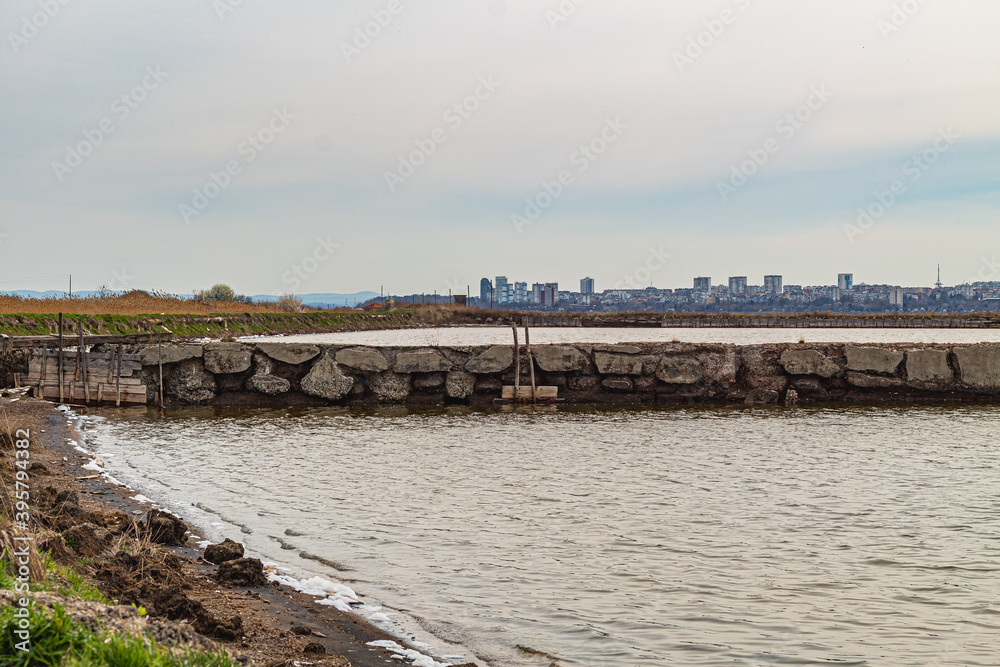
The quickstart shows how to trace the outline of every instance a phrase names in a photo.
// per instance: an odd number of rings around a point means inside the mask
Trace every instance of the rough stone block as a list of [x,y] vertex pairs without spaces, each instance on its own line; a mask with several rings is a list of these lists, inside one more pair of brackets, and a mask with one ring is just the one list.
[[979,389],[1000,389],[1000,346],[994,345],[982,345],[974,347],[953,349],[958,365],[961,383],[969,387]]
[[619,391],[628,392],[634,390],[634,382],[628,377],[619,376],[607,378],[601,384],[606,388],[615,391]]
[[453,365],[437,350],[421,350],[412,352],[402,352],[398,354],[393,370],[397,373],[428,373],[450,371]]
[[612,353],[597,351],[594,354],[594,360],[599,373],[605,375],[633,375],[638,376],[643,374],[643,357],[635,355]]
[[498,347],[490,348],[468,361],[465,367],[467,371],[478,374],[488,374],[504,372],[513,364],[514,357],[512,347]]
[[251,368],[251,354],[248,350],[244,350],[240,343],[213,343],[204,347],[204,364],[207,371],[216,374],[232,374],[245,372]]
[[[162,347],[162,363],[165,365],[202,357],[204,353],[204,348],[200,345],[183,345],[177,346],[171,345]],[[161,358],[159,346],[146,347],[140,351],[140,358],[143,366],[158,366]]]
[[258,343],[256,346],[257,350],[274,360],[289,364],[296,365],[308,362],[318,356],[321,350],[318,346],[305,344],[285,343]]
[[542,346],[532,349],[532,354],[539,368],[547,372],[570,372],[586,370],[590,365],[588,357],[575,347],[567,346]]
[[302,391],[307,394],[333,401],[341,400],[350,392],[354,385],[354,379],[344,374],[336,363],[327,355],[323,355],[320,360],[316,362],[301,383]]
[[828,379],[840,371],[839,366],[818,350],[785,350],[780,357],[780,364],[790,375],[814,375]]
[[411,375],[392,372],[386,372],[377,375],[372,378],[369,386],[372,392],[380,402],[389,403],[397,403],[402,402],[410,395],[411,389]]
[[370,348],[350,348],[339,350],[336,354],[336,360],[338,364],[363,372],[371,372],[375,373],[387,371],[390,366],[382,353],[377,350]]
[[895,374],[903,361],[905,356],[902,351],[877,347],[865,347],[848,345],[845,350],[847,361],[847,367],[848,371],[869,372],[887,374]]
[[247,383],[249,389],[256,392],[268,395],[278,395],[286,393],[290,390],[291,386],[288,380],[269,374],[260,374],[252,377]]
[[908,381],[923,384],[941,385],[951,383],[955,377],[948,363],[949,350],[935,349],[921,349],[919,350],[909,350],[906,354],[906,365]]
[[700,362],[695,359],[676,357],[662,357],[655,377],[668,384],[694,384],[700,381],[704,375]]
[[467,399],[474,393],[476,384],[476,375],[460,370],[448,372],[446,380],[446,392],[449,397],[455,399]]

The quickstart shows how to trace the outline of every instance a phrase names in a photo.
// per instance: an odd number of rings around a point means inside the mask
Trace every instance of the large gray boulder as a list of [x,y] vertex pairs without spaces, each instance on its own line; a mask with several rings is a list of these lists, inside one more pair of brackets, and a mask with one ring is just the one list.
[[448,373],[446,379],[446,390],[448,397],[456,399],[467,399],[474,393],[476,381],[476,377],[474,374],[460,370],[455,370]]
[[503,372],[509,368],[513,364],[514,356],[512,347],[498,347],[490,348],[467,362],[465,368],[469,372],[477,374],[490,374]]
[[386,371],[389,367],[388,362],[381,352],[372,348],[348,348],[337,351],[336,358],[337,363],[362,372],[371,373],[377,373]]
[[207,371],[216,374],[231,374],[244,372],[251,367],[251,354],[248,350],[244,350],[240,343],[213,343],[205,346],[204,353],[204,364]]
[[344,374],[336,363],[328,355],[324,355],[313,366],[301,383],[302,391],[307,394],[333,401],[341,400],[350,392],[354,385],[354,379]]
[[369,385],[372,392],[379,401],[385,403],[401,403],[408,397],[411,391],[411,377],[407,374],[402,374],[391,372],[384,372],[373,377]]
[[892,375],[896,373],[905,356],[902,351],[878,347],[865,347],[849,345],[845,350],[847,361],[847,369],[851,371],[879,373]]
[[272,375],[273,362],[269,357],[263,354],[258,353],[254,355],[255,369],[255,373],[253,377],[247,381],[247,387],[249,390],[268,395],[277,395],[286,393],[291,389],[291,384],[288,380]]
[[656,372],[656,377],[667,384],[694,384],[700,381],[704,375],[700,362],[694,359],[679,357],[663,357]]
[[256,349],[270,358],[285,363],[295,365],[303,364],[313,359],[319,355],[321,351],[319,347],[315,345],[291,343],[257,343]]
[[617,375],[624,376],[633,375],[637,376],[643,374],[643,364],[644,360],[641,356],[630,354],[623,354],[604,352],[599,351],[594,353],[594,359],[598,372],[603,375]]
[[1000,346],[994,345],[981,345],[976,347],[955,348],[954,352],[958,365],[961,383],[969,387],[979,389],[1000,389]]
[[195,358],[178,363],[166,376],[164,382],[166,394],[176,397],[186,403],[197,404],[207,402],[217,395],[217,386],[215,376],[205,371],[201,361]]
[[539,368],[547,372],[570,372],[586,370],[590,365],[590,359],[577,348],[569,346],[542,346],[532,349],[532,354]]
[[921,349],[919,350],[909,350],[906,354],[906,361],[907,377],[910,382],[920,385],[933,385],[938,386],[952,382],[954,378],[953,372],[948,362],[949,351],[944,349]]
[[450,371],[453,365],[437,350],[421,350],[412,352],[402,352],[398,354],[393,370],[397,373],[428,373]]
[[140,358],[143,366],[158,366],[161,361],[161,355],[163,365],[177,363],[191,359],[203,357],[204,350],[201,345],[171,345],[162,347],[162,356],[159,345],[145,348],[140,351]]
[[247,386],[250,390],[267,395],[278,395],[286,393],[290,391],[291,385],[289,381],[283,378],[268,374],[259,374],[254,376],[247,381]]
[[782,354],[779,362],[786,372],[792,375],[814,375],[828,379],[840,371],[840,367],[818,350],[785,350]]

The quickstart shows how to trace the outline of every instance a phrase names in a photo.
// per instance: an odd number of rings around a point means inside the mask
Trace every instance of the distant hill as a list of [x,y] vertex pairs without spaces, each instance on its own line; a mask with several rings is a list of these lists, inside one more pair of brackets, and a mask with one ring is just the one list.
[[[316,307],[353,307],[356,302],[359,306],[370,299],[379,297],[378,293],[368,291],[350,294],[328,293],[295,294],[302,300],[305,305]],[[254,301],[267,302],[275,300],[280,297],[272,295],[255,295],[251,297]]]
[[[368,291],[350,294],[328,293],[317,293],[297,295],[305,305],[316,307],[353,307],[356,303],[360,305],[365,302],[378,297],[378,293]],[[0,293],[34,299],[61,298],[66,296],[66,292],[61,290],[50,290],[42,292],[27,290],[0,292]],[[274,295],[255,295],[251,297],[254,301],[265,302],[275,301],[278,297]],[[97,291],[74,291],[74,297],[84,298],[99,295]],[[192,295],[182,295],[176,295],[181,298],[191,298]]]

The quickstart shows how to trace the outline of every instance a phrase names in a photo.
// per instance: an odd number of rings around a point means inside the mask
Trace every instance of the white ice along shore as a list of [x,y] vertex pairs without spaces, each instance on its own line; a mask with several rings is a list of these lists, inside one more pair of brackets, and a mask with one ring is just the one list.
[[[332,607],[342,612],[358,615],[411,647],[406,648],[395,642],[370,642],[370,646],[394,651],[392,657],[415,667],[447,667],[467,661],[463,655],[439,655],[429,643],[419,641],[416,636],[425,633],[415,620],[403,614],[365,603],[355,591],[346,585],[316,575],[300,578],[292,577],[292,568],[261,558],[268,580],[317,598],[316,604]],[[208,511],[202,521],[185,520],[177,512],[181,509],[164,496],[158,503],[132,486],[112,476],[98,452],[87,449],[85,424],[103,421],[103,417],[80,415],[67,406],[61,404],[58,408],[80,440],[68,440],[75,450],[91,458],[82,468],[99,474],[108,483],[122,487],[136,494],[131,499],[169,513],[196,527],[210,537],[214,536],[220,542],[223,538],[220,529],[226,527],[226,523],[211,521]],[[201,549],[213,543],[213,539],[203,539],[193,533],[192,538]],[[262,556],[247,550],[247,557],[258,557]],[[110,460],[115,455],[105,452],[102,456]],[[185,512],[193,508],[185,506]],[[145,490],[156,496],[152,490]]]

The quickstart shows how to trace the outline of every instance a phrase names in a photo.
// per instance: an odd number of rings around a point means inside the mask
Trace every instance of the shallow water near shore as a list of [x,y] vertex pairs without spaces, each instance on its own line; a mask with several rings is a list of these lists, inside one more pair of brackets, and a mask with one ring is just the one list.
[[[89,445],[97,449],[111,474],[198,524],[211,538],[234,537],[262,558],[291,565],[296,571],[346,579],[356,590],[413,615],[434,635],[463,642],[496,665],[549,664],[548,653],[564,664],[609,666],[734,664],[991,665],[1000,649],[1000,410],[989,405],[953,407],[810,409],[546,410],[505,411],[458,408],[430,410],[178,411],[162,419],[150,412],[107,411],[85,425]],[[303,552],[326,559],[328,565],[298,556]]]
[[[531,327],[530,332],[532,344],[602,344],[672,342],[711,344],[755,345],[805,342],[809,343],[922,344],[955,344],[1000,343],[1000,329],[899,329],[751,328],[615,328]],[[359,345],[380,347],[403,346],[440,346],[513,345],[511,327],[442,327],[364,331],[267,337],[252,337],[244,340],[320,344]]]

